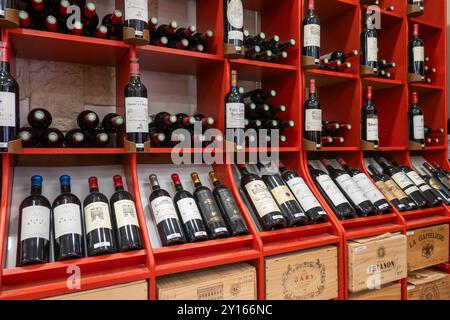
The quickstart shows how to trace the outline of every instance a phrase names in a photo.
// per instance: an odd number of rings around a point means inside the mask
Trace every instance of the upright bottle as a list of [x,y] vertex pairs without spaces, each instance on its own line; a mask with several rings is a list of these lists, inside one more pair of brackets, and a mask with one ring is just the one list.
[[321,29],[320,25],[320,21],[314,11],[314,0],[308,0],[308,10],[307,15],[303,21],[303,48],[302,55],[312,57],[315,59],[315,63],[318,64],[320,57],[320,33]]
[[378,129],[378,112],[376,107],[372,99],[372,86],[367,86],[367,100],[365,105],[363,106],[361,115],[362,119],[362,140],[373,143],[375,148],[378,148],[379,144]]
[[305,117],[304,139],[308,140],[316,144],[316,148],[320,149],[322,144],[322,112],[320,103],[317,98],[316,91],[315,80],[311,78],[310,82],[308,99],[304,102],[304,119]]
[[93,256],[101,254],[111,253],[116,251],[113,227],[112,226],[112,221],[107,197],[103,194],[99,192],[98,182],[97,178],[92,176],[88,180],[90,193],[85,199],[83,205],[84,209],[87,249],[88,256]]
[[20,125],[19,116],[19,85],[10,73],[9,54],[9,47],[6,42],[1,41],[0,44],[0,152],[4,152],[8,150],[8,142],[15,139]]
[[[146,35],[145,36],[146,30],[148,33],[148,0],[124,0],[124,26],[128,31],[130,28],[133,33],[129,38],[145,39]],[[124,31],[124,37],[125,35],[125,29]]]
[[409,140],[418,143],[423,147],[426,145],[424,141],[425,137],[424,130],[424,116],[423,112],[421,108],[418,104],[418,96],[417,92],[413,92],[411,96],[411,105],[408,112],[409,124]]
[[31,179],[31,194],[22,201],[19,208],[19,226],[17,246],[17,266],[21,266],[33,264],[45,263],[49,261],[50,226],[50,202],[42,194],[42,176],[33,176]]
[[243,5],[241,0],[223,0],[224,8],[223,13],[224,19],[224,43],[232,47],[232,50],[235,54],[240,55],[242,54],[242,49],[244,37],[243,32],[243,28],[244,14]]
[[144,144],[148,139],[149,135],[148,130],[148,106],[147,89],[141,81],[140,79],[139,64],[139,60],[130,60],[130,80],[125,88],[125,113],[126,131],[127,139],[135,143],[137,151],[144,151]]
[[378,60],[378,48],[377,33],[374,25],[372,22],[372,16],[366,12],[365,21],[365,27],[360,36],[360,45],[361,49],[360,60],[360,64],[363,66],[368,66],[374,68],[374,72],[377,72]]
[[414,23],[413,30],[413,37],[410,41],[408,47],[408,53],[409,57],[408,70],[409,73],[417,74],[423,77],[425,76],[425,61],[424,44],[423,40],[419,36],[419,25]]
[[245,118],[245,106],[243,97],[240,93],[237,86],[237,73],[234,69],[231,72],[231,83],[230,90],[225,97],[225,120],[226,136],[227,140],[231,142],[236,144],[236,150],[240,151],[244,149],[244,140]]
[[171,245],[182,244],[186,242],[181,226],[174,204],[168,192],[160,187],[156,174],[151,174],[149,178],[152,189],[152,192],[149,198],[149,201],[153,216],[155,221],[162,246],[167,246]]
[[200,212],[196,202],[194,198],[191,193],[183,189],[180,179],[178,174],[174,173],[171,176],[176,192],[174,199],[175,206],[180,219],[183,223],[185,234],[187,238],[188,242],[194,242],[208,240],[208,234]]
[[117,249],[120,251],[124,251],[137,250],[143,247],[141,238],[140,227],[134,200],[132,195],[124,189],[121,175],[115,175],[113,178],[115,191],[110,200],[110,206],[112,214],[117,243]]
[[248,234],[248,230],[247,228],[241,212],[231,192],[228,188],[221,184],[215,172],[209,172],[209,176],[214,187],[213,192],[216,202],[220,209],[229,229],[232,236],[236,236]]
[[52,206],[53,218],[54,254],[56,262],[57,261],[75,258],[81,258],[85,256],[84,245],[84,238],[81,207],[81,203],[77,196],[71,193],[70,176],[66,175],[62,175],[60,178],[61,193],[54,201]]

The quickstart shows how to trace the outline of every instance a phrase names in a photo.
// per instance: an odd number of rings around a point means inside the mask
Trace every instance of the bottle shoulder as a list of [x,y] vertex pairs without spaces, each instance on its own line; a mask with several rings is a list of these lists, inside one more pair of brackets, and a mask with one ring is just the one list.
[[50,208],[51,206],[49,200],[45,197],[41,195],[30,195],[23,199],[23,200],[20,205],[20,210],[21,210],[26,207],[33,206],[42,206]]
[[72,193],[61,193],[61,194],[57,196],[57,197],[54,201],[52,206],[53,210],[54,208],[60,205],[73,203],[78,205],[81,206],[81,202],[77,196]]
[[83,203],[85,207],[91,203],[100,202],[108,203],[108,201],[107,197],[103,194],[99,192],[92,192],[86,197]]

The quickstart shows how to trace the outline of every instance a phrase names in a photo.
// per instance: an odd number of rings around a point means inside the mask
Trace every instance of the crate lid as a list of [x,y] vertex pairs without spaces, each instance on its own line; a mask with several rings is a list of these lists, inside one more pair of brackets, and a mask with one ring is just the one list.
[[399,233],[387,233],[383,234],[370,237],[356,239],[352,239],[352,241],[349,241],[349,245],[351,244],[355,245],[356,244],[365,244],[374,242],[387,239],[392,238],[399,236],[403,236]]
[[448,276],[448,274],[436,270],[430,269],[423,269],[415,271],[409,273],[408,276],[408,283],[415,285],[420,285],[440,280]]

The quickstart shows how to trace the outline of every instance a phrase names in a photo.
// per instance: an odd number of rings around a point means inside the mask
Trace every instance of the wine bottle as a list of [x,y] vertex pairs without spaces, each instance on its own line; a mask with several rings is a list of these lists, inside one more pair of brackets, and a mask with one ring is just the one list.
[[232,236],[237,236],[249,234],[241,212],[231,192],[228,188],[221,184],[215,172],[209,172],[209,176],[214,187],[213,192],[216,202],[219,207],[223,217],[226,222]]
[[176,128],[192,128],[195,122],[195,118],[184,113],[179,113],[177,114],[176,115]]
[[[30,28],[31,26],[31,20],[29,14],[24,10],[20,10],[19,13],[19,26],[22,28]],[[0,20],[1,18],[1,13],[0,14]],[[3,3],[3,2],[4,1],[0,2]],[[1,12],[1,9],[0,11]]]
[[44,132],[42,136],[42,143],[44,147],[53,148],[58,148],[63,147],[64,139],[65,138],[63,133],[59,130],[55,128],[49,128],[44,131]]
[[433,176],[428,175],[424,174],[425,175],[421,175],[421,176],[432,189],[433,193],[445,203],[443,204],[449,205],[450,203],[450,191],[444,187],[440,181]]
[[101,23],[107,28],[108,32],[108,38],[114,40],[118,40],[122,39],[123,27],[123,23],[122,19],[123,15],[121,10],[115,9],[112,14],[105,15]]
[[189,46],[189,42],[187,39],[183,39],[179,41],[177,40],[173,40],[168,43],[167,47],[177,49],[186,50]]
[[245,111],[244,98],[239,92],[237,88],[237,73],[234,69],[231,72],[231,81],[230,90],[225,97],[225,124],[226,138],[231,142],[236,144],[236,149],[239,151],[244,149],[244,140],[245,118]]
[[46,110],[42,108],[35,108],[28,113],[27,120],[28,122],[31,126],[32,127],[37,130],[44,130],[48,128],[51,125],[52,121],[52,117],[50,113]]
[[31,5],[29,8],[29,12],[31,16],[32,20],[32,28],[35,29],[41,30],[45,30],[45,21],[48,14],[48,11],[45,5],[45,4],[44,0],[31,0]]
[[115,190],[109,201],[112,214],[115,233],[117,241],[117,250],[121,252],[125,251],[138,250],[143,248],[141,236],[141,231],[134,200],[132,195],[124,189],[121,175],[115,175],[113,178]]
[[249,172],[243,164],[237,164],[241,175],[241,180],[240,184],[243,191],[254,212],[257,216],[261,224],[262,228],[266,231],[284,228],[287,226],[287,222],[263,180],[257,175]]
[[134,38],[144,38],[144,32],[149,29],[148,22],[148,0],[124,0],[124,27],[132,29],[134,34]]
[[58,21],[59,29],[60,27],[60,32],[64,33],[68,33],[69,31],[69,26],[67,25],[67,21],[68,19],[71,15],[70,2],[67,0],[60,0],[58,4],[58,9],[56,13],[56,17]]
[[149,179],[151,184],[152,190],[149,200],[153,216],[155,221],[162,246],[167,246],[171,245],[182,244],[186,242],[178,217],[174,204],[168,192],[160,187],[156,174],[150,174]]
[[79,129],[71,129],[66,133],[64,142],[66,147],[71,147],[75,148],[80,147],[84,147],[87,143],[87,137],[83,131]]
[[54,254],[56,261],[84,257],[85,253],[84,248],[84,241],[82,217],[81,207],[81,203],[77,196],[71,193],[70,176],[66,175],[61,175],[60,180],[61,194],[55,199],[52,206],[53,218]]
[[110,142],[110,138],[107,132],[102,128],[97,128],[95,129],[89,133],[88,140],[91,147],[100,148],[108,146],[109,142]]
[[276,91],[274,90],[268,90],[268,91],[261,89],[256,89],[251,91],[243,93],[244,102],[246,103],[265,104],[267,99],[272,98],[276,96]]
[[22,147],[36,147],[39,142],[41,136],[39,132],[36,130],[30,127],[21,127],[18,131],[17,137],[15,138],[20,139],[18,138],[22,139]]
[[360,63],[363,66],[368,66],[373,68],[375,73],[377,72],[378,58],[378,48],[377,33],[374,26],[372,22],[372,16],[366,11],[365,22],[365,27],[360,36],[360,44],[361,48]]
[[421,108],[418,104],[418,96],[417,92],[412,92],[411,99],[411,105],[408,111],[409,125],[409,140],[418,143],[423,147],[425,146],[424,121],[424,116],[423,112]]
[[426,161],[423,165],[427,170],[431,172],[435,178],[436,177],[449,191],[450,189],[450,180],[446,175],[435,168],[427,162]]
[[408,47],[409,59],[408,68],[408,72],[411,73],[421,75],[423,78],[425,75],[425,71],[424,67],[425,63],[424,44],[423,40],[419,36],[419,25],[414,23],[413,28],[413,37],[410,41]]
[[255,46],[262,46],[264,41],[266,38],[266,36],[264,32],[259,32],[257,35],[253,36],[245,36],[244,39],[244,46],[248,49],[249,49]]
[[373,143],[375,148],[378,148],[379,144],[378,129],[378,112],[376,107],[372,99],[372,86],[367,86],[367,99],[366,103],[362,108],[362,115],[361,113],[362,121],[362,140]]
[[77,123],[80,129],[87,131],[91,131],[98,127],[99,123],[99,118],[98,116],[95,112],[88,110],[87,110],[80,112],[77,118]]
[[17,247],[17,266],[21,266],[33,264],[37,264],[49,262],[50,227],[50,202],[42,194],[42,183],[43,177],[36,175],[31,178],[31,194],[23,200],[19,207],[19,225]]
[[71,31],[72,34],[80,36],[83,35],[84,31],[84,27],[81,21],[75,21],[73,25],[73,27]]
[[108,38],[107,37],[108,33],[108,29],[104,25],[100,25],[97,29],[95,33],[95,37],[102,39]]
[[[149,136],[148,131],[148,106],[147,89],[141,81],[140,79],[139,64],[139,60],[130,60],[130,80],[126,86],[124,91],[125,101],[125,118],[127,139],[135,143],[137,151],[144,151],[144,144],[148,139]],[[130,22],[135,21],[137,27],[138,21],[143,22],[140,20],[130,20]],[[129,0],[124,2],[133,3]]]
[[173,34],[173,38],[180,40],[183,39],[191,40],[193,35],[196,31],[196,27],[193,25],[191,25],[186,28],[184,27],[179,27],[175,30]]
[[52,15],[48,15],[45,20],[45,29],[51,32],[58,32],[59,28],[57,19]]
[[303,21],[303,47],[302,54],[305,56],[312,57],[315,59],[315,63],[318,64],[320,56],[320,33],[321,29],[320,25],[320,21],[315,13],[314,0],[308,0],[308,12],[306,16]]
[[177,117],[174,115],[172,115],[167,112],[158,112],[154,117],[154,122],[155,128],[159,131],[163,131],[168,130],[175,125],[177,121]]
[[304,135],[304,139],[314,142],[316,144],[316,148],[320,149],[322,142],[321,138],[322,132],[322,113],[321,106],[316,94],[315,80],[311,78],[309,89],[309,96],[304,104],[304,116],[305,122]]
[[224,6],[223,12],[224,22],[224,43],[233,47],[235,52],[239,54],[242,52],[243,41],[244,39],[243,30],[244,12],[243,5],[241,0],[226,0],[222,2]]
[[171,176],[176,192],[174,199],[175,207],[177,211],[179,218],[183,223],[185,234],[187,238],[188,242],[194,242],[208,240],[208,235],[207,230],[201,216],[199,209],[195,200],[191,193],[183,189],[180,179],[178,174],[174,173]]
[[423,196],[427,202],[428,206],[432,207],[436,207],[442,204],[442,199],[436,196],[429,185],[423,179],[418,173],[407,166],[401,166],[399,167],[408,177],[419,189],[422,193]]
[[348,59],[358,55],[359,54],[358,50],[352,50],[348,52],[346,52],[339,50],[337,50],[321,56],[319,60],[328,62],[335,61],[339,61],[343,63]]
[[123,117],[122,116],[117,114],[118,113],[110,113],[106,115],[105,115],[102,121],[102,127],[109,133],[117,133],[122,128],[124,121]]
[[312,177],[313,177],[315,183],[326,200],[327,202],[333,210],[333,211],[340,220],[349,219],[357,217],[356,212],[337,186],[330,177],[330,176],[323,171],[315,168],[310,165],[308,167]]
[[9,47],[7,42],[2,41],[0,44],[0,116],[0,152],[8,151],[8,142],[14,140],[17,134],[17,129],[19,129],[20,124],[19,115],[19,85],[10,73],[9,54]]
[[376,208],[379,213],[383,214],[391,212],[391,207],[384,196],[377,188],[369,179],[366,174],[355,168],[350,168],[348,164],[342,158],[338,158],[337,161],[343,168],[352,178],[352,179],[361,190],[366,198],[370,200],[371,202]]
[[195,120],[196,121],[200,121],[203,129],[205,129],[208,127],[212,126],[215,122],[214,118],[208,116],[208,117],[202,114],[195,114],[193,116]]

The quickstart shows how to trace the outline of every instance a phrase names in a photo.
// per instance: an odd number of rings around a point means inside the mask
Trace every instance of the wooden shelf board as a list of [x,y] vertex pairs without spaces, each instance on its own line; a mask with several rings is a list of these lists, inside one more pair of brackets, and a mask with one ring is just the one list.
[[307,80],[311,79],[315,79],[318,87],[324,87],[331,86],[358,79],[358,77],[356,74],[339,72],[329,71],[318,69],[306,69],[305,73]]
[[445,90],[445,87],[440,85],[431,84],[421,83],[411,83],[410,85],[409,83],[410,91],[424,92],[443,91]]
[[288,65],[266,62],[256,61],[245,59],[237,59],[235,60],[230,60],[230,68],[237,71],[238,77],[240,80],[255,81],[260,81],[263,79],[275,77],[280,77],[293,73],[297,72],[298,68],[292,65]]
[[365,88],[370,85],[371,86],[372,86],[374,90],[379,90],[388,89],[401,86],[403,83],[402,81],[398,80],[387,79],[374,77],[366,77],[368,78],[363,78],[364,89]]
[[21,152],[17,155],[69,155],[86,154],[86,155],[93,154],[91,155],[100,154],[126,154],[125,150],[122,148],[23,148]]

